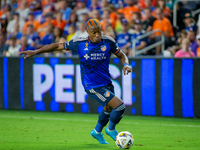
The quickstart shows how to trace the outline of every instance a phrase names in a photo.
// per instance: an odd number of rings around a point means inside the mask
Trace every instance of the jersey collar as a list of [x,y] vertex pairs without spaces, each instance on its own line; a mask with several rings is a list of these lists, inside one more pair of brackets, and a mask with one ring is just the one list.
[[91,43],[92,43],[89,37],[88,35],[88,42]]

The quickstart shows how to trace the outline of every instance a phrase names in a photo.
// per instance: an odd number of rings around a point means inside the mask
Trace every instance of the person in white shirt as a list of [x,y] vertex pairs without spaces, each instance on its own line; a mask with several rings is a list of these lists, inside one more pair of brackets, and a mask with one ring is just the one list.
[[14,35],[13,37],[11,37],[9,42],[10,44],[10,45],[7,52],[6,51],[6,55],[7,57],[12,56],[18,56],[19,54],[18,53],[20,49],[20,45],[17,44],[17,39]]
[[14,27],[17,22],[19,25],[19,30],[22,31],[22,29],[25,23],[24,20],[20,19],[19,17],[19,13],[15,12],[17,13],[14,13],[13,17],[14,19],[10,21],[6,29],[8,34],[9,36],[9,34],[14,32]]
[[85,28],[85,24],[82,22],[78,24],[80,25],[78,26],[79,30],[77,30],[72,38],[73,39],[80,37],[87,37],[88,35],[88,34]]
[[82,22],[83,21],[82,14],[85,13],[89,14],[90,13],[86,6],[85,1],[86,0],[77,0],[77,9],[76,13],[78,17],[78,21]]
[[28,16],[30,10],[27,6],[27,1],[22,1],[21,6],[20,4],[20,9],[17,10],[18,14],[19,12],[20,19],[21,19],[25,20]]

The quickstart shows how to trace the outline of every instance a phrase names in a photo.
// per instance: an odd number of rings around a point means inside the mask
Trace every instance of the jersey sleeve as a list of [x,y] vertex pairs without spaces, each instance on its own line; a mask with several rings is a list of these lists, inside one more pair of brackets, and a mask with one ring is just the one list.
[[68,42],[68,41],[63,43],[63,46],[65,50],[70,50],[74,52],[78,52],[78,48],[79,42],[75,39],[72,40]]
[[111,41],[111,52],[116,55],[120,52],[120,49],[117,42],[113,39],[109,40]]

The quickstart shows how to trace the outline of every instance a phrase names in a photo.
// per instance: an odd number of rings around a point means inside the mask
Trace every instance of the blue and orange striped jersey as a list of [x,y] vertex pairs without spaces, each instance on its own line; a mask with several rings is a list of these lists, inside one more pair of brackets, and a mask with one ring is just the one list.
[[85,89],[86,90],[107,85],[111,82],[109,70],[109,66],[111,53],[117,54],[121,51],[120,50],[115,41],[115,40],[110,37],[103,35],[102,34],[101,42],[97,43],[91,43],[91,42],[88,37],[84,38],[80,38],[74,39],[68,42],[64,42],[63,45],[66,50],[70,50],[76,52],[78,52],[80,63],[82,82],[82,83]]

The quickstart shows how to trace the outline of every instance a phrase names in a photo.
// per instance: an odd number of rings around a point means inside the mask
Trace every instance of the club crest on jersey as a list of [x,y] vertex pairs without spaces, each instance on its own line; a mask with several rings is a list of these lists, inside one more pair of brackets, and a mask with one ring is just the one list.
[[108,48],[104,45],[102,45],[101,48],[102,51],[104,51]]
[[110,97],[110,94],[107,90],[104,94],[105,97]]

